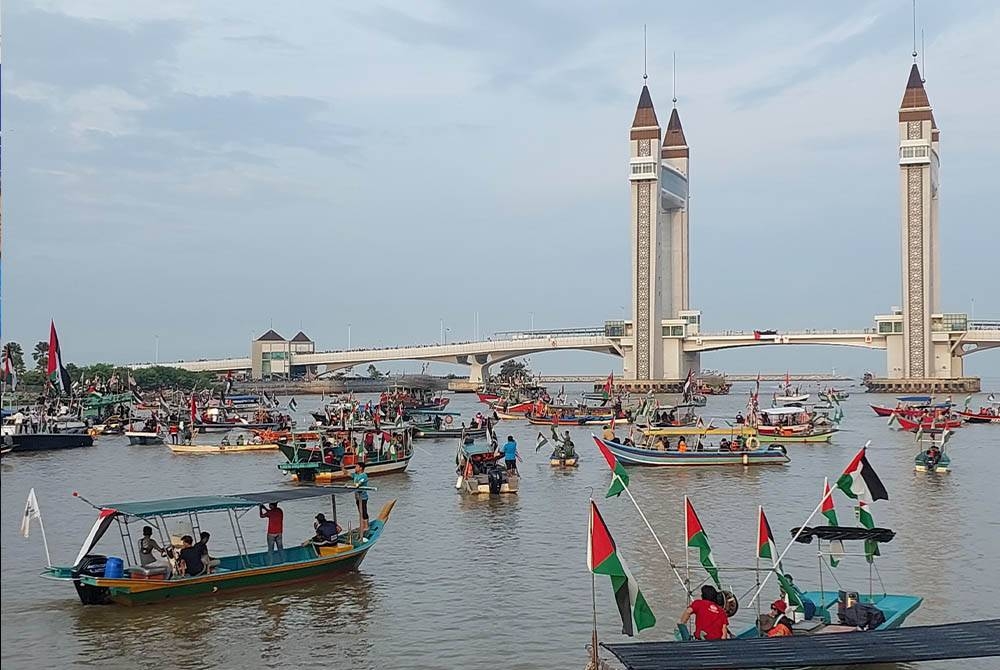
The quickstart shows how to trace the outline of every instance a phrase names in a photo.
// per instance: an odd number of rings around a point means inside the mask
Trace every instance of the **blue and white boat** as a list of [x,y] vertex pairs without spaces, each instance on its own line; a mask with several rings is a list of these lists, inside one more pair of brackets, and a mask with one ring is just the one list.
[[596,438],[623,464],[632,465],[669,467],[698,466],[786,464],[790,461],[784,446],[776,444],[760,445],[755,438],[749,438],[741,443],[737,442],[713,445],[706,445],[699,449],[696,444],[688,444],[685,452],[675,449],[658,449],[653,446],[652,436],[648,434],[641,445],[628,444]]

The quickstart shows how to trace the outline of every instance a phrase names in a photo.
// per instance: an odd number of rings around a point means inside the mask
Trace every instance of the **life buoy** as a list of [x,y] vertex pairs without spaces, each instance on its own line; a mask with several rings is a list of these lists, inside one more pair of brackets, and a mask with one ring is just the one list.
[[722,601],[719,605],[722,606],[728,617],[734,616],[739,611],[739,604],[738,600],[732,592],[728,591],[720,591],[718,595]]
[[761,445],[759,440],[756,436],[752,436],[746,439],[746,446],[748,450],[752,450],[756,449]]
[[449,415],[445,416],[444,421],[446,425],[451,425],[453,422],[453,417]]

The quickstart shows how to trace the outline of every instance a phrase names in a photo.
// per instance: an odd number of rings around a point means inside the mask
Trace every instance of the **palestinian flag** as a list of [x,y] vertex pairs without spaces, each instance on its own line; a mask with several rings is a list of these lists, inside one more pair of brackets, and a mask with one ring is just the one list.
[[[829,485],[828,480],[824,479],[824,498],[821,507],[821,513],[826,518],[828,526],[839,526],[831,491]],[[830,563],[831,567],[836,567],[839,563],[839,555],[843,555],[844,551],[843,545],[841,541],[837,540],[829,542],[830,548]]]
[[595,503],[591,499],[588,542],[588,567],[592,573],[606,575],[610,577],[623,626],[622,634],[632,636],[644,629],[654,627],[656,620],[648,604],[623,559],[617,552],[615,543]]
[[54,325],[54,321],[50,321],[50,335],[47,362],[47,379],[61,394],[65,394],[69,393],[71,386],[71,379],[62,361],[60,348],[56,330]]
[[761,559],[770,559],[772,565],[780,571],[784,570],[778,562],[779,555],[775,543],[772,532],[761,505],[758,510],[758,528],[757,551],[757,557]]
[[606,446],[601,439],[594,436],[594,440],[612,471],[613,475],[613,480],[605,497],[618,496],[628,486],[629,478],[627,471]]
[[699,559],[706,572],[710,575],[717,587],[722,588],[718,575],[718,569],[715,564],[710,545],[706,534],[689,499],[685,495],[685,519],[686,543],[688,548],[697,548],[699,552]]
[[887,491],[877,474],[871,466],[866,457],[866,449],[864,446],[855,456],[835,484],[849,497],[853,499],[866,498],[872,501],[889,499]]
[[607,379],[603,387],[603,391],[605,395],[605,397],[609,398],[613,392],[614,384],[613,371]]
[[540,449],[540,448],[550,441],[540,432],[538,432],[536,440],[536,449],[535,447],[536,454]]
[[3,347],[3,379],[10,384],[12,392],[16,390],[17,382],[17,375],[11,359],[9,347],[9,344]]
[[[859,522],[862,526],[868,529],[872,529],[876,526],[874,520],[869,510],[868,504],[859,499],[859,504],[856,509]],[[877,541],[871,540],[865,540],[864,544],[866,559],[870,564],[873,561],[875,556],[879,556],[880,552]]]

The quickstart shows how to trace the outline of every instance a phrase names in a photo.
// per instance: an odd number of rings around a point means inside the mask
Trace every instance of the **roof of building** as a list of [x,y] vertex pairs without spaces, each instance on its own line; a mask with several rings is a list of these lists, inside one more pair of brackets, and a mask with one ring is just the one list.
[[667,129],[664,135],[663,147],[669,147],[687,146],[687,144],[677,109],[675,106],[672,110],[668,123]]
[[647,86],[643,85],[633,122],[632,128],[643,127],[657,127],[659,126],[651,97]]
[[926,107],[930,107],[930,103],[924,87],[923,81],[916,63],[914,63],[911,68],[903,98],[900,107],[902,109],[909,109]]
[[283,337],[272,329],[270,329],[259,337],[256,341],[285,341]]
[[289,341],[294,342],[305,342],[312,343],[313,341],[306,335],[305,335],[303,331],[300,331]]

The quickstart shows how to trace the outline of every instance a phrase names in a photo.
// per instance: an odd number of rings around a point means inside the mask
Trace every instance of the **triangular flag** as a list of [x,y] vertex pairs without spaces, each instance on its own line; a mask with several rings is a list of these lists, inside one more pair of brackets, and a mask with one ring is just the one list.
[[595,503],[591,499],[588,541],[588,567],[592,573],[607,575],[611,578],[612,587],[623,625],[621,633],[631,636],[644,629],[654,627],[656,620],[648,604],[623,559],[619,554],[614,541]]
[[722,588],[718,575],[718,571],[707,536],[689,499],[685,495],[685,531],[687,547],[699,549],[699,560],[718,588]]
[[613,480],[605,497],[618,496],[628,486],[629,476],[627,471],[599,437],[593,436],[594,440],[612,471],[613,475]]

